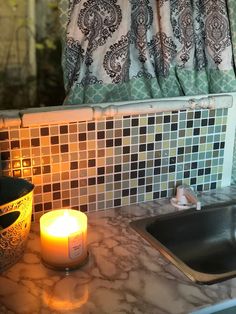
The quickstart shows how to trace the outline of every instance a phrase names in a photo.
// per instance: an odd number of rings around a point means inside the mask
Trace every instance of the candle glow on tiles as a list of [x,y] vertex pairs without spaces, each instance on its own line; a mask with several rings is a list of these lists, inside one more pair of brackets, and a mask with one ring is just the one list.
[[87,251],[87,217],[84,213],[70,209],[61,209],[57,210],[54,210],[43,215],[40,219],[41,256],[43,261],[46,265],[63,269],[70,268],[75,268],[80,265],[86,260],[88,252]]

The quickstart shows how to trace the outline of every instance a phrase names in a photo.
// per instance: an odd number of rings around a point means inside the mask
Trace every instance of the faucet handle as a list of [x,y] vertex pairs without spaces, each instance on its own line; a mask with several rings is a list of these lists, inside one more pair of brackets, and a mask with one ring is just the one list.
[[185,184],[182,185],[179,185],[176,190],[176,198],[179,204],[188,204],[189,202],[185,194],[186,191],[187,193],[187,190],[190,190],[192,191],[189,191],[190,193],[193,192],[189,186]]
[[191,186],[185,184],[181,184],[183,185],[178,186],[176,192],[176,197],[174,198],[172,198],[172,203],[175,207],[182,208],[190,208],[194,206],[198,210],[202,209],[201,208],[201,202],[199,201],[198,200],[196,195]]

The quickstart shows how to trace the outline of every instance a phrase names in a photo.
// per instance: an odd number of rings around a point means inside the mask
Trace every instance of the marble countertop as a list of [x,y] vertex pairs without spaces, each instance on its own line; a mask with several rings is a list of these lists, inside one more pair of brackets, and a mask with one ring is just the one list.
[[[88,230],[89,260],[86,265],[77,270],[67,272],[48,269],[41,263],[40,252],[39,225],[36,223],[32,224],[24,256],[19,262],[0,275],[0,314],[18,313],[22,314],[27,313],[32,314],[36,313],[45,314],[52,313],[75,314],[121,314],[125,313],[144,314],[186,314],[198,308],[236,297],[236,278],[212,285],[201,285],[193,283],[174,266],[161,256],[159,252],[138,235],[129,225],[130,221],[152,215],[171,212],[175,210],[167,199],[98,212],[88,213],[89,226]],[[236,200],[236,187],[232,187],[201,194],[204,203],[211,203],[220,200],[228,200],[233,196]]]

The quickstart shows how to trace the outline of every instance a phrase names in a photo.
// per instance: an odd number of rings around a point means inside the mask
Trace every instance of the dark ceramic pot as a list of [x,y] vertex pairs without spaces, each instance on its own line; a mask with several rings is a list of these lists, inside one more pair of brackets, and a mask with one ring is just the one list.
[[34,185],[24,179],[11,177],[0,177],[0,273],[17,262],[23,255],[31,224],[33,193]]

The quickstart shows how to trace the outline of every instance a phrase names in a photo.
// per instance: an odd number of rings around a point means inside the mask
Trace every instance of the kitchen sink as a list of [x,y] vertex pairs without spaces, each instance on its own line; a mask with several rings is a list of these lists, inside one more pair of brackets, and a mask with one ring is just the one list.
[[222,281],[228,278],[236,276],[236,201],[218,205],[205,206],[200,210],[192,209],[180,211],[169,214],[160,215],[137,220],[130,223],[131,227],[134,229],[157,249],[171,262],[193,281],[205,284],[211,284],[215,282]]

